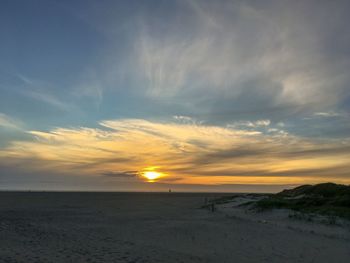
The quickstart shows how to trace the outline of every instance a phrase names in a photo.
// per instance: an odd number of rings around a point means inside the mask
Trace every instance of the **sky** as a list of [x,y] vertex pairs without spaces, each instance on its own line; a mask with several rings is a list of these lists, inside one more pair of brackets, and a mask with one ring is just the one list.
[[3,0],[0,7],[0,190],[159,191],[203,191],[226,192],[273,192],[303,184],[330,182],[350,184],[350,30],[350,1],[222,0],[192,0],[106,1]]

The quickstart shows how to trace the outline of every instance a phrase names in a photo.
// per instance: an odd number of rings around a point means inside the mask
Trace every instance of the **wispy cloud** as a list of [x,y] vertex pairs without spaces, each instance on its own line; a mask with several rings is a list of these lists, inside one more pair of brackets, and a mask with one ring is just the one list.
[[270,120],[266,119],[261,119],[263,120],[251,121],[238,121],[232,124],[229,124],[228,127],[236,128],[241,127],[257,128],[261,127],[265,127],[270,126],[271,122]]
[[26,90],[24,93],[25,95],[34,99],[45,103],[64,111],[71,109],[71,105],[70,107],[67,103],[65,103],[58,99],[54,96],[50,94],[45,91],[33,90]]
[[51,86],[50,84],[40,80],[34,79],[32,79],[26,76],[20,75],[22,74],[17,74],[17,77],[25,83],[25,88],[21,90],[21,93],[28,97],[29,97],[38,101],[43,102],[54,107],[64,111],[70,110],[73,107],[68,104],[57,98],[57,97],[50,93],[49,88]]
[[[321,111],[331,106],[337,106],[349,93],[347,88],[348,78],[344,69],[350,62],[347,56],[328,64],[326,59],[337,57],[337,49],[323,46],[324,40],[332,36],[330,29],[341,25],[341,17],[346,16],[336,4],[314,5],[310,6],[310,3],[296,4],[291,2],[283,6],[273,1],[268,1],[263,6],[254,2],[226,1],[215,2],[209,1],[188,1],[180,6],[185,10],[174,17],[170,16],[164,26],[168,29],[163,31],[150,22],[155,18],[144,17],[140,35],[136,41],[136,74],[142,75],[146,86],[141,88],[150,96],[160,98],[170,98],[192,109],[191,105],[196,109],[205,112],[215,111],[220,113],[246,111],[259,111],[280,108],[278,115],[291,115],[314,110]],[[326,26],[319,18],[320,16],[329,17],[328,8],[338,11],[339,17]]]
[[313,114],[316,116],[321,117],[336,117],[341,116],[343,115],[337,112],[317,112]]
[[35,140],[29,141],[15,141],[9,146],[0,151],[0,157],[15,160],[35,159],[44,165],[36,165],[34,169],[60,170],[71,174],[91,176],[103,175],[116,180],[124,180],[128,178],[135,180],[141,179],[134,175],[150,166],[158,166],[160,171],[167,173],[161,182],[204,184],[261,183],[278,184],[312,182],[320,182],[326,180],[348,182],[347,172],[349,168],[350,146],[347,142],[336,140],[329,142],[318,140],[301,138],[287,134],[273,133],[256,133],[251,130],[229,128],[193,123],[155,122],[139,119],[120,119],[100,122],[101,128],[79,128],[73,129],[57,128],[49,132],[37,131],[30,131]]
[[115,178],[122,178],[133,179],[140,174],[139,173],[138,171],[113,171],[111,172],[105,172],[101,173],[103,176]]
[[174,115],[173,118],[180,123],[189,124],[202,124],[203,122],[204,121],[200,121],[192,117],[179,115]]
[[20,121],[13,118],[3,113],[0,113],[0,127],[3,127],[13,129],[22,129],[23,124]]

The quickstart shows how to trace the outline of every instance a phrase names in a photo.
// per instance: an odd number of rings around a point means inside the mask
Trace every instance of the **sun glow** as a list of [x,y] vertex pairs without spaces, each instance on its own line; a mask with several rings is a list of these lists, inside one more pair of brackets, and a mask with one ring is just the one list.
[[161,175],[162,174],[157,172],[151,171],[147,171],[149,172],[144,172],[143,176],[150,180],[154,180],[160,177]]
[[149,182],[153,182],[164,176],[164,174],[160,172],[154,171],[155,167],[151,167],[146,169],[142,172],[141,171],[141,176],[145,177]]

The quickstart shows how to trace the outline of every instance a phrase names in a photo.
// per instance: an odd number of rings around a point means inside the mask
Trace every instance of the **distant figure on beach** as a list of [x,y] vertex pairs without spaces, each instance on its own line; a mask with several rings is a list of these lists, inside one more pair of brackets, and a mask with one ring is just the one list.
[[215,204],[213,203],[211,203],[210,208],[211,208],[211,212],[214,212],[215,210]]
[[170,188],[169,191],[170,194],[172,192]]

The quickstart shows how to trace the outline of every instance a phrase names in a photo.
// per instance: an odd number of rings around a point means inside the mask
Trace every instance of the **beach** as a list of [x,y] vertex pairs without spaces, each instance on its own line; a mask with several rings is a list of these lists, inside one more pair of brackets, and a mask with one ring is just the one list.
[[217,205],[214,212],[209,209],[202,208],[206,201],[224,194],[192,193],[105,193],[83,192],[0,192],[0,262],[140,262],[318,262],[350,262],[350,231],[346,225],[329,225],[316,222],[306,222],[290,218],[281,211],[261,213],[250,212],[232,203]]

